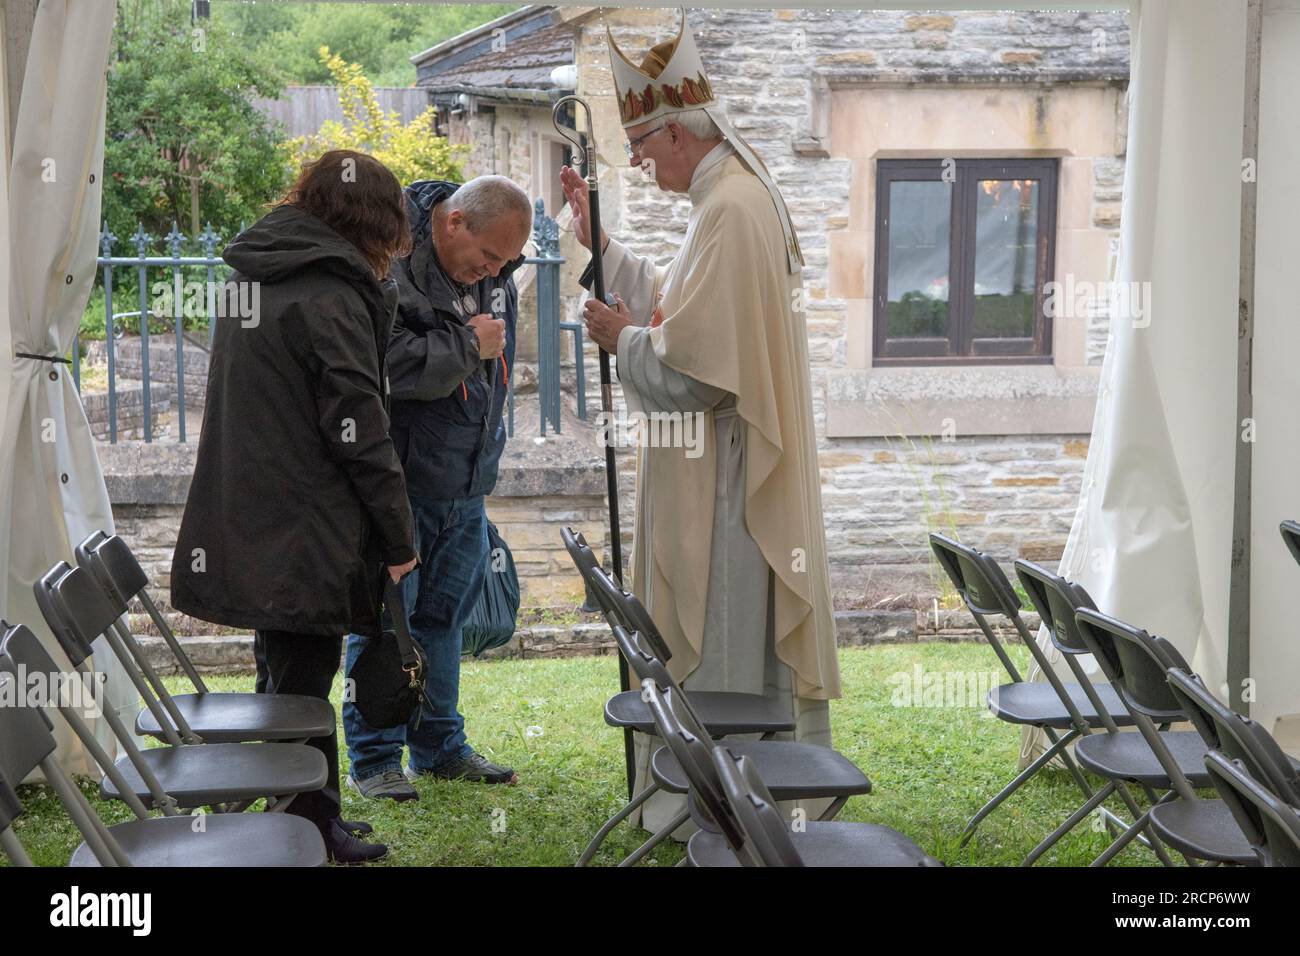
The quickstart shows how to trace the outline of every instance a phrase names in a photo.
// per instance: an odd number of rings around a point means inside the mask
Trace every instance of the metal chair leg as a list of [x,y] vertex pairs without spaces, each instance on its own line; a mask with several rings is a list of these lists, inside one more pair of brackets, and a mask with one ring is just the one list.
[[833,820],[847,802],[848,797],[842,796],[834,799],[824,812],[818,818],[819,821],[828,821]]
[[679,827],[689,819],[690,813],[688,808],[684,808],[649,839],[626,858],[618,864],[618,867],[632,867],[652,850],[666,839]]
[[1067,833],[1083,820],[1112,793],[1116,784],[1112,781],[1094,795],[1033,849],[1021,864],[1026,867],[1030,866]]
[[959,846],[963,848],[973,835],[977,825],[1001,803],[1038,771],[1079,734],[1077,730],[1073,730],[1058,740],[1024,770],[978,811],[966,825]]
[[[1138,840],[1155,854],[1160,862],[1167,867],[1175,866],[1154,831],[1148,830],[1147,834],[1138,835]],[[1117,781],[1116,789],[1136,821],[1141,815],[1141,811],[1136,802],[1122,781]],[[1117,839],[1123,834],[1116,834]]]
[[[1092,798],[1094,792],[1088,783],[1082,771],[1077,765],[1074,759],[1067,750],[1062,750],[1060,756],[1086,799]],[[1084,736],[1083,732],[1075,729],[1076,736]]]
[[[1118,839],[1114,842],[1095,860],[1091,863],[1089,867],[1103,867],[1123,849],[1148,826],[1150,810],[1148,810]],[[1177,792],[1171,790],[1155,802],[1154,806],[1177,798]]]
[[617,824],[627,817],[660,788],[657,783],[652,782],[604,824],[593,838],[575,865],[581,867],[588,865],[600,846]]

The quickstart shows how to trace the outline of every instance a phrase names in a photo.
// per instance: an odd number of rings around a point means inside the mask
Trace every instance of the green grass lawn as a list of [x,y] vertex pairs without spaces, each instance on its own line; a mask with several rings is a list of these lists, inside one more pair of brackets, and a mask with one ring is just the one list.
[[[618,684],[614,657],[467,663],[462,672],[461,703],[471,744],[494,761],[513,765],[521,780],[515,788],[427,780],[417,784],[421,800],[402,804],[365,800],[344,787],[344,817],[372,821],[378,838],[390,846],[389,865],[571,865],[600,824],[625,802],[622,735],[603,724],[602,703]],[[1015,773],[1020,731],[985,715],[982,707],[903,707],[891,702],[897,683],[890,675],[911,674],[918,663],[925,672],[989,673],[997,662],[986,645],[926,643],[840,650],[844,698],[831,704],[834,745],[868,774],[875,786],[872,795],[850,799],[838,819],[886,824],[900,830],[948,865],[1015,866],[1040,839],[1083,802],[1075,784],[1063,770],[1042,772],[988,817],[965,849],[957,846],[965,821]],[[65,865],[80,838],[49,790],[28,786],[21,793],[27,812],[15,829],[35,863]],[[1038,865],[1085,865],[1107,847],[1110,838],[1085,822],[1056,846]],[[646,835],[623,824],[608,840],[596,862],[610,865],[639,845]],[[1147,850],[1132,843],[1112,865],[1159,865]],[[684,855],[679,844],[661,845],[642,865],[673,865]],[[252,690],[252,676],[210,678],[213,690]],[[105,819],[114,822],[131,818],[124,805],[95,802]],[[1010,649],[1023,673],[1028,671],[1028,654],[1021,648]],[[86,780],[82,789],[92,797],[97,786]],[[341,693],[341,679],[335,686],[336,707]]]

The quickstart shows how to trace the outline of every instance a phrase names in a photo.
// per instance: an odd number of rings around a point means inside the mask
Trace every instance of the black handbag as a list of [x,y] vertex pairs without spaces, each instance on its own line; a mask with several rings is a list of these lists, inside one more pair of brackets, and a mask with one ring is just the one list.
[[384,611],[381,637],[368,641],[348,672],[352,702],[368,725],[378,729],[418,724],[423,702],[428,700],[424,685],[428,661],[410,635],[405,605],[399,588],[384,569]]

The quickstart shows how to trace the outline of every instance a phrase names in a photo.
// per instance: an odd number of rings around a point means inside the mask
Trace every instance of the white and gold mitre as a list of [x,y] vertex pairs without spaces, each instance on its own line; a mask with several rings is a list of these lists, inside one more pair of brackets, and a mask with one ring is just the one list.
[[685,8],[679,8],[680,26],[676,37],[653,46],[637,66],[619,49],[607,25],[612,73],[623,129],[691,110],[704,110],[736,151],[739,159],[760,179],[772,198],[785,233],[790,271],[797,274],[803,264],[799,244],[783,199],[760,157],[727,120],[704,70],[704,65],[687,22]]
[[648,122],[667,114],[716,105],[716,98],[705,74],[703,64],[683,11],[679,32],[676,38],[657,44],[646,54],[641,67],[634,65],[618,47],[607,27],[614,83],[619,105],[621,122],[624,128]]

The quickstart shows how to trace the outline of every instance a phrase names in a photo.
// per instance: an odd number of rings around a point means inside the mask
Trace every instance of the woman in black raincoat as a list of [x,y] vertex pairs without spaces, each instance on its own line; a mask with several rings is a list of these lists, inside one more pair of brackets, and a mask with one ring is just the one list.
[[[328,700],[345,633],[378,634],[383,569],[396,579],[415,565],[412,519],[400,461],[390,440],[384,355],[398,297],[387,267],[410,244],[406,205],[399,182],[383,164],[362,153],[336,149],[307,165],[283,201],[226,247],[222,258],[236,270],[222,291],[226,301],[215,328],[203,425],[193,477],[171,569],[172,606],[194,618],[254,631],[267,692],[305,694]],[[314,820],[333,859],[352,863],[380,857],[386,848],[351,836],[370,827],[340,820],[337,734],[309,741],[326,755],[329,771],[323,790],[298,795],[286,811]]]

